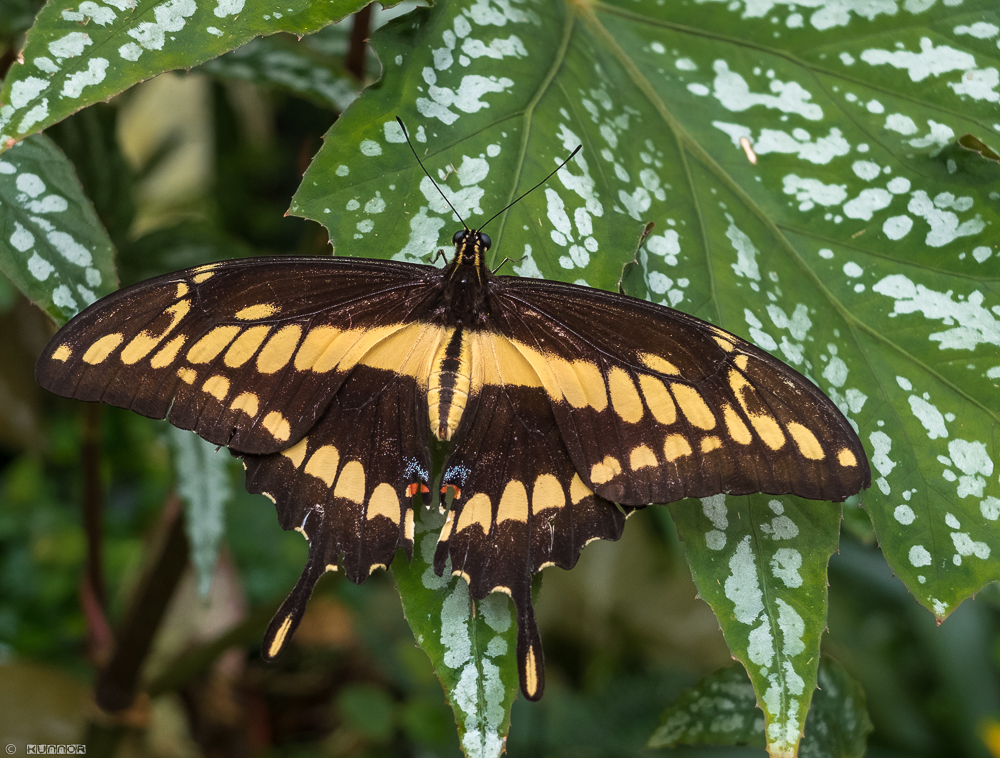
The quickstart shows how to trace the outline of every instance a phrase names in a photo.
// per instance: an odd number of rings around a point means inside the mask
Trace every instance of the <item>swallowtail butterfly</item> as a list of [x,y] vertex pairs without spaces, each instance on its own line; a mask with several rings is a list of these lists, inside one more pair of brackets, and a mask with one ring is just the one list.
[[[415,497],[435,486],[454,496],[435,551],[434,568],[463,576],[476,600],[498,591],[511,595],[517,611],[520,687],[528,699],[539,699],[544,687],[543,657],[531,599],[532,575],[548,566],[573,567],[583,546],[595,539],[617,540],[629,513],[648,504],[725,493],[791,494],[839,502],[871,485],[869,464],[859,439],[840,411],[815,385],[784,363],[727,331],[675,310],[626,296],[560,282],[494,275],[483,263],[492,241],[479,228],[454,234],[454,255],[445,267],[353,258],[255,258],[209,264],[155,278],[117,292],[91,305],[57,333],[36,364],[37,382],[58,395],[120,406],[192,431],[244,458],[248,489],[274,501],[282,528],[300,530],[310,543],[306,569],[265,633],[263,656],[277,657],[298,624],[317,579],[340,564],[354,583],[387,566],[400,546],[412,557]],[[440,483],[431,482],[430,435],[452,442]]]

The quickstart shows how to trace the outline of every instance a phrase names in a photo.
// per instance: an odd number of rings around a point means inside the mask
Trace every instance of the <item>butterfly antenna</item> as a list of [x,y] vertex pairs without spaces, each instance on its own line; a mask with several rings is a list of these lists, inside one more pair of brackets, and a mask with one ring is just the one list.
[[467,231],[469,228],[464,220],[455,208],[450,202],[441,189],[433,179],[430,174],[424,166],[413,146],[406,129],[401,119],[397,115],[396,120],[401,128],[407,143],[421,168],[430,180],[434,186],[462,224]]
[[517,203],[526,196],[546,182],[572,159],[582,149],[582,145],[578,145],[568,157],[542,180],[532,188],[522,194],[479,227],[476,231],[480,231],[493,220]]

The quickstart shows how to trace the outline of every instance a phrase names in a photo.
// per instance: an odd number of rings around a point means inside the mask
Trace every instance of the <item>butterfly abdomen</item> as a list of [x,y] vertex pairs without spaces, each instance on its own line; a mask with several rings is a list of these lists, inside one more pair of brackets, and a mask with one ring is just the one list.
[[455,432],[467,404],[471,385],[471,352],[467,334],[461,326],[456,326],[447,341],[442,341],[434,358],[428,384],[427,396],[431,429],[439,440],[450,440]]

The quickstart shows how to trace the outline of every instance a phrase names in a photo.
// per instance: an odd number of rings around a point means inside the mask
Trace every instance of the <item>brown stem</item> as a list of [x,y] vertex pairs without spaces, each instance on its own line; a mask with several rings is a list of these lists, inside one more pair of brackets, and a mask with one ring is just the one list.
[[370,29],[372,10],[372,4],[369,4],[355,14],[354,16],[349,48],[345,60],[345,67],[361,82],[365,77],[365,62],[367,42]]
[[96,403],[86,405],[84,412],[83,435],[81,450],[81,463],[83,471],[83,489],[82,514],[87,546],[86,569],[81,588],[81,600],[88,623],[89,651],[93,660],[103,664],[109,651],[109,630],[106,614],[106,593],[103,569],[103,493],[101,483],[101,448],[100,444],[101,406]]
[[154,544],[150,552],[154,557],[139,584],[117,634],[117,646],[109,663],[99,674],[95,689],[95,697],[98,705],[106,711],[117,712],[128,708],[134,701],[143,667],[156,632],[187,564],[189,547],[184,528],[183,507],[176,494],[171,494],[166,501]]

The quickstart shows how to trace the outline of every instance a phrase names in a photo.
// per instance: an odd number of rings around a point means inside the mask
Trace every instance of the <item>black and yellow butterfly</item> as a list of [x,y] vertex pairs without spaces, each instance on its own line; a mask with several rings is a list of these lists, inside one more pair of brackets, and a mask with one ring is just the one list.
[[276,657],[295,629],[318,578],[341,563],[349,579],[358,583],[390,563],[399,546],[412,558],[415,496],[431,487],[430,434],[452,443],[439,486],[454,497],[434,555],[439,576],[449,560],[477,600],[497,591],[511,595],[517,610],[520,687],[529,700],[540,698],[544,685],[543,658],[531,600],[532,575],[550,565],[571,569],[587,542],[620,537],[627,514],[648,504],[725,493],[789,494],[839,502],[870,485],[869,463],[855,432],[831,400],[795,370],[738,337],[686,314],[626,296],[552,281],[493,275],[482,261],[491,243],[487,234],[466,228],[454,235],[455,255],[446,267],[349,258],[257,258],[215,263],[155,278],[103,298],[59,330],[35,368],[40,385],[60,395],[124,407],[192,431],[244,458],[248,489],[274,500],[282,528],[300,530],[310,543],[306,570],[266,631],[264,658]]

